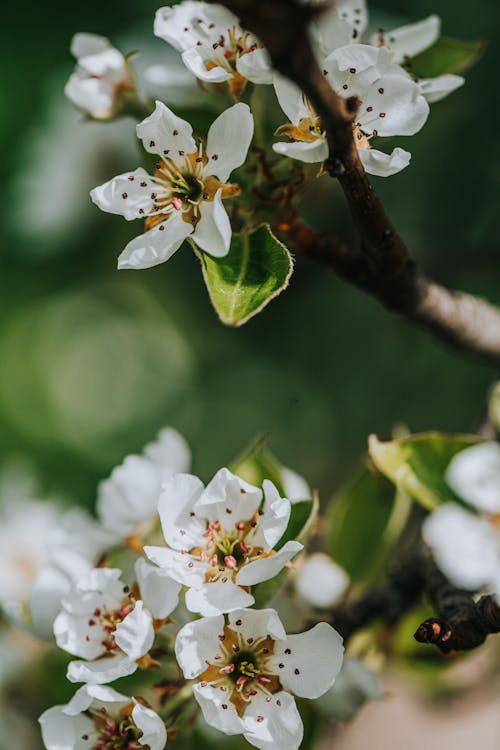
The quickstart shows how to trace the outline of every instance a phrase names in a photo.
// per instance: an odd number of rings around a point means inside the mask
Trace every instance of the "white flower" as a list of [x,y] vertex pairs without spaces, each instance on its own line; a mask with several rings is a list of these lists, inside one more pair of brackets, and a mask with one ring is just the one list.
[[498,521],[500,513],[500,446],[496,443],[481,443],[459,452],[451,461],[446,474],[446,479],[451,489],[478,512],[472,512],[454,503],[447,503],[437,508],[423,523],[423,538],[430,548],[437,564],[452,583],[460,587],[476,591],[484,588],[494,591],[500,597],[500,529]]
[[266,479],[263,484],[264,500],[262,504],[262,491],[242,480],[225,468],[220,470],[205,488],[197,477],[185,474],[177,475],[165,482],[159,504],[159,511],[164,537],[169,547],[144,547],[146,555],[176,581],[188,587],[186,604],[189,610],[204,615],[214,615],[252,605],[255,600],[247,588],[278,575],[285,565],[304,546],[296,541],[288,541],[276,553],[275,548],[287,528],[291,510],[290,501],[280,497],[274,485]]
[[239,103],[224,111],[214,122],[209,130],[205,150],[202,143],[196,144],[189,123],[177,117],[168,107],[157,100],[155,112],[137,126],[137,133],[147,151],[161,157],[153,177],[142,168],[120,175],[91,191],[92,200],[104,211],[122,215],[127,219],[146,218],[146,232],[130,242],[119,257],[118,267],[133,269],[150,267],[168,260],[188,236],[204,251],[218,258],[228,253],[231,239],[231,226],[222,199],[239,193],[238,185],[226,183],[232,171],[244,163],[253,133],[253,118],[247,105]]
[[272,609],[260,610],[242,609],[229,614],[226,622],[223,616],[205,618],[185,625],[178,634],[175,647],[177,659],[186,679],[195,679],[194,695],[208,724],[227,734],[243,734],[246,740],[262,750],[297,750],[302,740],[303,728],[293,695],[312,699],[321,696],[330,688],[341,668],[344,650],[341,637],[329,624],[320,623],[307,632],[288,636],[276,612]]
[[219,83],[228,82],[231,92],[236,99],[240,98],[248,80],[258,84],[270,84],[273,76],[266,51],[254,36],[240,27],[238,19],[228,10],[221,5],[185,0],[171,7],[160,8],[156,14],[154,29],[155,35],[165,40],[181,53],[186,67],[200,80],[209,83]]
[[[389,155],[371,148],[369,142],[372,137],[416,134],[424,124],[429,112],[429,107],[418,87],[399,66],[393,64],[387,50],[359,44],[342,47],[336,50],[323,61],[323,70],[326,78],[337,93],[345,97],[356,96],[360,102],[354,126],[354,136],[359,155],[365,169],[368,173],[380,176],[389,176],[398,172],[409,164],[410,154],[398,147]],[[273,149],[278,153],[310,163],[324,161],[328,155],[326,137],[320,120],[298,87],[282,77],[276,76],[274,84],[279,103],[292,124],[279,127],[275,134],[289,136],[293,142],[273,144]]]
[[126,58],[104,37],[98,35],[86,33],[78,33],[73,37],[71,45],[71,52],[77,60],[77,66],[75,71],[70,77],[65,88],[66,96],[78,107],[95,119],[108,119],[113,117],[121,110],[124,100],[124,96],[135,90],[135,85],[132,73]]
[[295,581],[295,589],[302,599],[315,608],[330,608],[339,602],[344,595],[349,584],[349,579],[344,570],[327,555],[322,553],[314,553],[307,557],[299,569]]
[[100,483],[98,491],[97,504],[98,515],[104,526],[122,539],[134,536],[141,538],[151,527],[158,517],[158,503],[162,482],[173,474],[188,471],[191,461],[190,449],[182,435],[172,428],[164,428],[159,433],[155,441],[145,446],[142,455],[130,455],[117,467],[112,472],[109,478]]
[[177,605],[180,586],[159,570],[140,557],[135,566],[137,585],[130,587],[120,580],[121,570],[108,568],[96,568],[79,581],[63,600],[63,608],[54,623],[54,632],[58,646],[73,655],[80,657],[86,661],[72,661],[68,667],[68,679],[73,682],[100,684],[131,674],[137,669],[137,662],[148,653],[153,644],[156,628],[160,626]]
[[148,750],[163,750],[167,741],[167,735],[164,723],[155,711],[141,704],[135,699],[121,694],[109,687],[98,685],[85,685],[77,691],[68,704],[53,707],[44,712],[39,718],[43,741],[47,750],[91,750],[96,747],[105,750],[140,750],[143,746]]
[[[338,48],[348,44],[356,44],[362,41],[362,36],[368,25],[368,15],[365,0],[343,0],[332,4],[331,9],[320,15],[313,25],[313,35],[321,59],[325,57]],[[383,47],[390,52],[392,61],[397,64],[408,64],[411,73],[411,58],[431,47],[439,39],[441,22],[438,16],[431,15],[422,20],[390,31],[380,29],[368,38],[367,42],[375,47]],[[433,78],[417,80],[421,92],[429,103],[437,102],[464,84],[464,79],[457,75],[445,74]]]

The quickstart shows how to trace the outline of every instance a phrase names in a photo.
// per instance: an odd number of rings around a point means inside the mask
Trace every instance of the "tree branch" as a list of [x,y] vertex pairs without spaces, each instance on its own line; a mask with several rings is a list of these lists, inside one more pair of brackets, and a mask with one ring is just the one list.
[[482,644],[488,635],[500,632],[500,608],[491,596],[484,596],[476,603],[469,592],[454,587],[437,568],[431,563],[426,580],[425,589],[428,597],[440,617],[428,619],[421,624],[415,634],[415,639],[422,643],[434,644],[445,654],[463,650],[471,650]]
[[[495,363],[500,363],[500,310],[473,295],[452,292],[428,279],[419,271],[404,242],[391,223],[360,162],[354,141],[352,125],[356,115],[357,101],[338,96],[330,87],[316,61],[307,30],[309,21],[327,5],[300,4],[297,0],[223,0],[223,4],[239,17],[243,26],[257,35],[269,52],[274,68],[300,86],[321,119],[329,147],[329,157],[324,167],[333,177],[337,177],[348,202],[360,239],[360,247],[357,251],[329,236],[321,237],[312,233],[304,244],[297,243],[299,252],[332,267],[343,279],[376,297],[387,308],[401,314],[441,339],[470,354]],[[302,240],[308,230],[304,228]]]

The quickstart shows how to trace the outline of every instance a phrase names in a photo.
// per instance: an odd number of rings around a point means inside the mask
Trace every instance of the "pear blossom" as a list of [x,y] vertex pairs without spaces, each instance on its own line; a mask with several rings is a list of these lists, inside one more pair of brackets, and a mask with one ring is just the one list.
[[247,105],[239,102],[223,112],[210,127],[205,148],[202,142],[195,143],[190,124],[177,116],[161,102],[157,101],[155,111],[137,126],[137,133],[147,151],[160,157],[154,176],[150,175],[142,168],[120,175],[91,191],[92,200],[104,211],[122,215],[128,220],[139,218],[146,218],[146,232],[128,243],[118,260],[118,267],[132,269],[147,268],[168,260],[187,238],[191,237],[197,246],[213,256],[222,257],[228,253],[231,239],[231,224],[221,200],[239,194],[239,186],[227,182],[232,171],[244,163],[253,134],[253,118]]
[[189,446],[183,436],[173,428],[167,427],[160,431],[155,441],[146,445],[141,455],[128,455],[119,467],[114,468],[109,478],[101,482],[98,489],[97,504],[97,512],[104,528],[115,534],[117,540],[127,539],[131,545],[139,545],[142,538],[154,525],[158,517],[158,500],[160,495],[162,482],[173,474],[187,471],[190,467],[191,459]]
[[95,119],[103,120],[113,118],[122,108],[125,102],[125,97],[135,91],[134,77],[127,59],[105,37],[88,33],[76,33],[71,41],[71,53],[77,60],[76,70],[70,77],[65,88],[66,96],[79,108]]
[[189,610],[204,615],[214,615],[253,605],[254,599],[248,588],[276,576],[293,556],[304,547],[297,541],[288,541],[279,550],[275,550],[288,525],[291,509],[289,500],[281,497],[273,484],[268,479],[263,482],[263,491],[234,475],[224,467],[214,477],[205,488],[199,477],[180,473],[164,483],[159,505],[161,524],[167,547],[145,546],[145,555],[175,580],[188,587],[185,604]]
[[45,711],[39,718],[44,745],[49,750],[92,750],[97,747],[101,750],[141,750],[142,746],[149,750],[163,750],[167,741],[165,724],[157,713],[134,698],[126,696],[107,686],[97,685],[85,685],[78,690],[68,704],[55,706]]
[[208,83],[228,83],[231,92],[235,98],[239,99],[248,81],[259,84],[271,84],[273,76],[268,55],[256,37],[241,27],[237,18],[231,12],[221,5],[189,0],[184,1],[171,7],[162,7],[157,11],[154,26],[155,35],[166,41],[181,53],[184,64],[199,80]]
[[492,442],[485,442],[473,446],[458,453],[449,464],[445,480],[454,491],[472,510],[467,509],[457,503],[449,502],[438,507],[424,522],[422,531],[424,540],[430,548],[437,564],[450,581],[457,586],[474,591],[485,589],[492,591],[500,598],[500,526],[498,521],[500,516],[500,445]]
[[156,629],[164,624],[169,615],[177,605],[180,586],[158,569],[140,557],[135,563],[136,585],[128,586],[120,579],[121,571],[115,568],[95,568],[79,580],[62,602],[62,609],[54,623],[54,632],[57,645],[70,654],[80,657],[85,661],[71,661],[68,667],[68,679],[73,682],[83,682],[91,684],[102,684],[133,673],[137,669],[139,661],[147,654],[153,645]]
[[[338,48],[350,44],[356,45],[361,42],[368,25],[368,13],[365,0],[343,0],[332,4],[331,8],[320,14],[313,24],[313,36],[320,60],[325,58]],[[422,20],[388,31],[380,29],[366,38],[365,42],[376,47],[383,47],[389,52],[393,63],[406,66],[411,74],[411,59],[433,45],[440,38],[441,20],[437,15],[433,14]],[[429,103],[437,102],[464,84],[463,77],[451,74],[444,74],[435,77],[416,80],[422,94]]]
[[297,750],[302,740],[303,732],[302,721],[293,695],[313,699],[323,695],[333,684],[341,668],[344,650],[341,637],[328,623],[319,623],[309,631],[295,635],[288,635],[274,609],[257,610],[243,609],[230,613],[226,620],[222,615],[206,618],[186,624],[178,634],[175,646],[176,657],[186,679],[196,680],[193,690],[206,722],[211,726],[229,735],[242,734],[248,742],[263,750]]
[[[370,147],[370,138],[380,136],[411,135],[419,131],[427,119],[429,108],[416,83],[411,80],[399,66],[393,64],[387,50],[366,45],[349,45],[336,50],[323,61],[323,72],[334,90],[345,98],[355,96],[359,101],[358,113],[353,124],[355,142],[361,162],[368,173],[380,176],[390,176],[400,171],[409,164],[411,154],[398,147],[389,155]],[[309,163],[324,161],[328,155],[328,146],[320,119],[297,86],[284,78],[276,76],[274,84],[279,103],[291,123],[278,128],[275,135],[287,135],[293,142],[281,142],[272,145],[275,152]]]
[[328,609],[341,601],[349,585],[349,578],[345,571],[327,555],[323,553],[315,553],[310,555],[304,560],[297,573],[295,580],[295,590],[304,601],[313,607],[320,609]]

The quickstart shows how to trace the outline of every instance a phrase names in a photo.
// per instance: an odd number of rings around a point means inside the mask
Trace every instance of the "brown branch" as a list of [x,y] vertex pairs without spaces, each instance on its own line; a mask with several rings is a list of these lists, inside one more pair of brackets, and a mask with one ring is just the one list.
[[484,596],[476,603],[469,592],[454,587],[432,563],[426,578],[425,590],[429,599],[439,616],[425,621],[420,625],[415,634],[415,638],[418,642],[436,645],[442,653],[449,654],[457,651],[474,649],[483,643],[488,635],[500,632],[500,608],[491,596]]
[[500,310],[479,298],[466,294],[452,292],[428,279],[419,271],[404,242],[391,223],[360,162],[353,137],[352,126],[358,102],[338,96],[330,87],[316,61],[308,33],[308,24],[323,8],[317,5],[300,3],[296,0],[223,0],[223,4],[239,17],[243,25],[259,37],[269,52],[274,68],[300,86],[321,118],[329,146],[329,157],[324,167],[333,177],[337,177],[348,202],[360,239],[358,252],[329,236],[321,237],[311,234],[307,242],[297,245],[299,252],[329,265],[344,279],[376,297],[387,308],[401,314],[438,337],[466,352],[495,363],[500,362]]

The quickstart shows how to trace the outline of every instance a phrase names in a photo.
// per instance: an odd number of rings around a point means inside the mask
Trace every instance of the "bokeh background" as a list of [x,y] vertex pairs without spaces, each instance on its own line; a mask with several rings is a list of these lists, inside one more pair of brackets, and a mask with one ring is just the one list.
[[[152,21],[157,5],[149,0],[43,4],[30,0],[5,6],[0,90],[2,155],[0,204],[3,209],[0,290],[0,449],[4,466],[17,459],[28,460],[44,495],[57,495],[74,504],[94,505],[96,483],[129,453],[137,451],[166,423],[177,427],[192,445],[195,470],[205,479],[243,449],[258,433],[265,433],[275,454],[305,477],[327,500],[353,469],[365,448],[369,432],[387,438],[396,423],[415,431],[429,429],[466,431],[477,427],[484,410],[486,390],[498,373],[449,351],[324,269],[298,258],[289,290],[240,330],[223,328],[210,306],[197,261],[189,250],[179,251],[168,264],[142,272],[116,272],[116,256],[137,228],[116,217],[102,214],[90,202],[87,191],[120,171],[136,167],[140,155],[131,119],[108,125],[85,122],[64,99],[63,86],[74,64],[68,49],[72,33],[82,30],[105,34],[124,51],[139,49],[161,61],[167,46],[152,37]],[[494,0],[458,4],[452,0],[414,0],[410,7],[397,0],[381,0],[377,24],[391,26],[438,12],[446,35],[487,41],[487,48],[462,89],[434,107],[423,132],[400,144],[413,152],[412,164],[403,174],[386,180],[374,178],[393,221],[428,274],[449,286],[475,292],[500,304],[498,277],[500,172],[499,100],[498,89],[500,11]],[[329,221],[347,238],[352,230],[341,197],[334,191]]]

